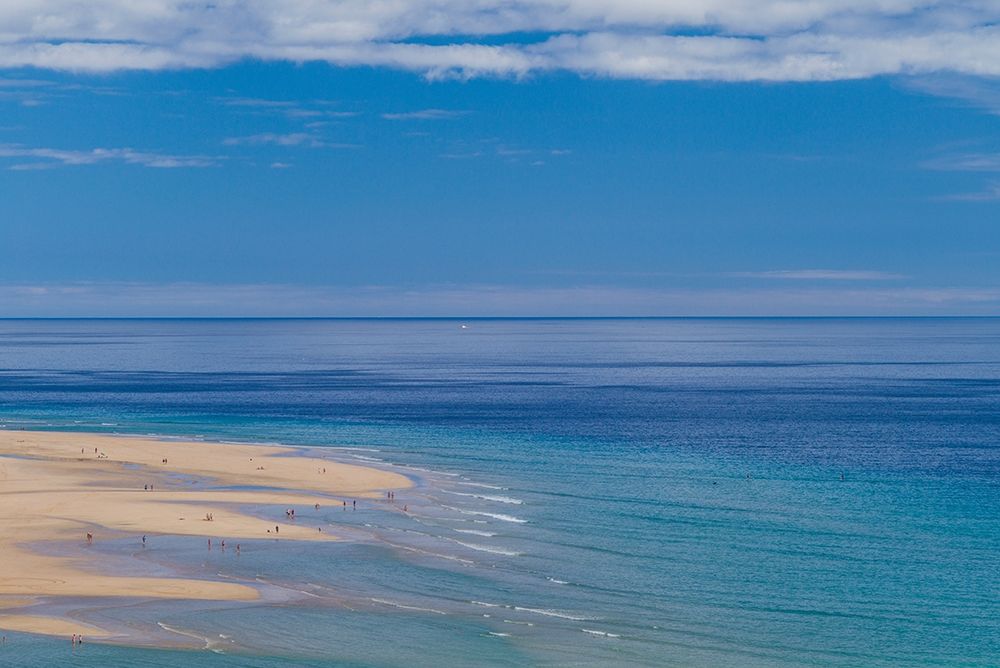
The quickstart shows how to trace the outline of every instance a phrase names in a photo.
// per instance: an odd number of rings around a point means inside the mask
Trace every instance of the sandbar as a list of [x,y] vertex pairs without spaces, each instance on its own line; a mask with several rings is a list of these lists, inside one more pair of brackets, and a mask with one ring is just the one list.
[[39,554],[36,547],[44,542],[106,540],[130,535],[223,537],[231,542],[256,539],[320,541],[336,540],[336,535],[291,522],[269,522],[241,510],[247,506],[299,507],[338,504],[347,499],[381,497],[385,491],[411,487],[408,477],[384,470],[302,455],[302,449],[283,446],[197,442],[87,433],[0,430],[0,629],[57,635],[82,634],[96,638],[110,635],[101,629],[70,619],[28,614],[18,608],[54,597],[129,597],[133,598],[250,601],[260,597],[252,584],[191,578],[125,576],[102,572],[96,560]]

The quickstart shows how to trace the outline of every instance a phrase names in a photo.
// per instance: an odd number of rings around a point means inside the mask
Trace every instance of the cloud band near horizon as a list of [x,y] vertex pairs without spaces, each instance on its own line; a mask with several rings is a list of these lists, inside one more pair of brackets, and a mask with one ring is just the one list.
[[825,286],[686,289],[667,289],[602,286],[536,287],[490,285],[444,285],[417,287],[370,286],[345,287],[278,284],[126,283],[71,283],[63,284],[0,284],[0,309],[6,317],[586,317],[675,316],[679,317],[864,316],[991,316],[1000,315],[1000,289],[971,287],[861,287]]
[[84,4],[63,0],[9,0],[0,5],[0,68],[33,68],[93,72],[221,67],[245,59],[303,62],[320,61],[339,66],[374,66],[417,72],[431,78],[520,77],[543,72],[566,71],[588,76],[646,80],[825,81],[891,75],[948,72],[979,76],[1000,76],[1000,4],[990,0],[947,1],[923,0],[816,0],[808,3],[779,0],[618,0],[610,3],[591,0],[406,0],[368,3],[306,0],[278,3],[249,0],[220,3],[192,3],[179,0],[97,0]]

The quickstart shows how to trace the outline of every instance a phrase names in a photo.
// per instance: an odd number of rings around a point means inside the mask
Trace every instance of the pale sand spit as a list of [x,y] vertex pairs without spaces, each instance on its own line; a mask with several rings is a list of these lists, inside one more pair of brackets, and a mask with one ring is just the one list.
[[[51,596],[169,598],[204,600],[253,600],[260,596],[255,588],[243,584],[196,579],[118,576],[100,572],[99,565],[85,560],[37,554],[30,545],[48,541],[86,541],[88,532],[95,541],[128,533],[153,536],[163,534],[236,540],[263,539],[331,541],[335,536],[289,522],[275,524],[237,510],[239,506],[264,505],[299,507],[340,503],[339,499],[371,497],[411,486],[409,478],[392,472],[298,455],[301,451],[290,447],[174,441],[80,433],[0,430],[0,598],[0,608],[9,610]],[[96,638],[109,635],[105,631],[68,619],[19,614],[0,614],[0,629],[62,635],[77,633]],[[211,483],[194,488],[169,474],[180,474]],[[267,488],[242,492],[204,487],[235,485]]]

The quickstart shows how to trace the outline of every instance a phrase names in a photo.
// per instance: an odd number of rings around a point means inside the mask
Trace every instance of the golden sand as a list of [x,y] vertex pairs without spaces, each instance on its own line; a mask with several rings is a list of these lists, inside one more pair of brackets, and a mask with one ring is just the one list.
[[[291,523],[274,524],[238,510],[249,505],[309,506],[335,503],[330,497],[353,498],[380,496],[384,491],[410,487],[407,477],[389,472],[298,455],[299,450],[289,447],[170,441],[80,433],[0,431],[0,610],[10,610],[48,596],[171,598],[205,600],[254,600],[259,592],[249,585],[198,579],[118,576],[100,572],[96,565],[87,561],[32,553],[30,545],[46,541],[79,541],[85,545],[88,533],[97,541],[130,533],[137,536],[174,535],[239,540],[262,539],[329,541],[335,536]],[[68,619],[0,612],[0,629],[64,635],[79,633],[96,638],[109,635],[102,630]],[[197,489],[168,475],[182,474],[221,486],[239,485],[266,488],[252,491]]]

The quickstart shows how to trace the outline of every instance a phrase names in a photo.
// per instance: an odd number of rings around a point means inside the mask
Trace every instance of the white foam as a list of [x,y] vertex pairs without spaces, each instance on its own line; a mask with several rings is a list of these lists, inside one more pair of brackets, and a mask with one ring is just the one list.
[[387,543],[396,548],[428,556],[435,557],[451,561],[455,561],[466,564],[474,564],[475,562],[469,559],[462,558],[457,556],[441,554],[409,546],[396,543]]
[[547,580],[556,584],[564,585],[565,584],[570,584],[566,581],[557,579],[551,577],[547,577]]
[[474,529],[453,529],[454,531],[465,534],[470,534],[485,537],[494,537],[498,534],[492,532],[476,530]]
[[407,605],[396,602],[383,599],[371,598],[370,600],[376,603],[407,610],[432,613],[442,615],[448,615],[446,612],[434,609]]
[[447,472],[437,471],[420,467],[408,465],[400,465],[401,467],[432,474],[450,477],[459,477],[460,474],[456,473],[451,473]]
[[173,633],[198,640],[205,644],[205,649],[211,649],[212,642],[210,638],[196,634],[192,632],[186,631],[169,626],[162,622],[157,622],[158,626],[167,631]]
[[457,492],[446,490],[442,490],[443,492],[458,496],[468,497],[508,504],[520,505],[524,503],[523,500],[511,497],[499,495],[476,494]]
[[620,634],[616,634],[597,630],[581,629],[584,633],[602,637],[615,638],[621,638]]
[[592,620],[595,618],[589,617],[583,617],[559,611],[544,609],[540,609],[516,606],[514,606],[514,610],[524,612],[529,612],[540,615],[554,617],[576,621],[585,621]]
[[454,484],[460,485],[474,487],[504,491],[510,488],[500,486],[481,483],[471,482],[457,482]]
[[479,551],[496,554],[507,556],[520,556],[524,553],[492,547],[450,539],[454,542],[467,548]]
[[444,507],[464,514],[478,516],[488,517],[502,521],[521,524],[527,523],[528,521],[514,516],[496,513],[492,513],[481,511],[466,510],[445,506]]
[[507,633],[497,632],[493,632],[491,631],[487,634],[491,636],[502,637],[510,637],[511,634]]

